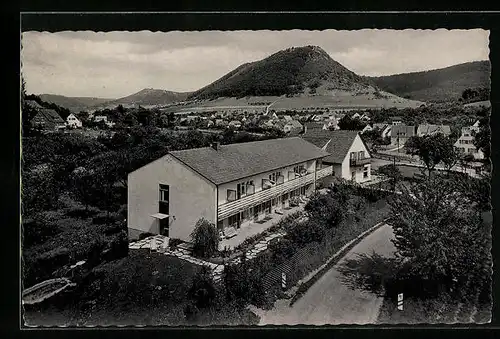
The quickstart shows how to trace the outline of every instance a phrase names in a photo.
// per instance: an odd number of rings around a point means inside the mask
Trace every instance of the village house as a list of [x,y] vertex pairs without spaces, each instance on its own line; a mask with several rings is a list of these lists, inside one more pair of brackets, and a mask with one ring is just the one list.
[[392,125],[391,130],[391,143],[392,145],[396,145],[399,147],[404,145],[408,139],[416,135],[415,126],[409,126],[400,124],[398,125]]
[[320,131],[308,131],[302,136],[305,140],[310,142],[331,154],[322,160],[323,165],[333,165],[333,175],[336,177],[354,181],[358,183],[366,182],[371,180],[371,156],[368,148],[357,131],[340,130],[336,131]]
[[391,125],[395,126],[397,125],[401,125],[402,123],[402,118],[397,116],[395,116],[390,118]]
[[363,113],[360,117],[359,119],[363,121],[367,122],[371,120],[370,116],[366,113]]
[[283,131],[286,133],[297,133],[302,132],[303,128],[303,126],[299,121],[295,120],[291,120],[291,121],[286,122],[285,126],[284,124]]
[[75,128],[80,128],[82,127],[82,123],[74,114],[70,114],[66,119],[66,124],[68,127]]
[[473,156],[475,160],[480,160],[484,159],[484,154],[482,150],[477,148],[474,144],[475,136],[480,130],[479,125],[479,121],[475,121],[477,122],[471,126],[466,126],[461,129],[461,135],[454,145],[455,149],[462,155],[466,155],[469,154]]
[[338,120],[334,118],[331,118],[324,122],[322,129],[325,130],[337,130],[341,128],[338,125]]
[[360,114],[356,112],[357,113],[354,113],[351,117],[351,119],[360,119],[361,117],[361,115]]
[[104,122],[106,126],[111,127],[112,127],[116,124],[110,121],[109,121],[107,116],[94,116],[94,122],[97,123]]
[[373,129],[373,127],[369,124],[367,124],[361,131],[360,133],[362,134],[368,131],[374,130]]
[[421,137],[427,135],[432,135],[440,133],[446,136],[450,136],[451,132],[450,126],[446,125],[445,125],[422,124],[418,126],[417,131],[417,136]]
[[392,125],[391,124],[383,123],[374,123],[373,125],[373,129],[376,129],[381,131],[381,134],[382,138],[386,138],[391,136],[391,129]]
[[228,127],[230,127],[238,129],[241,127],[241,122],[237,120],[233,120],[230,122],[229,123]]
[[203,218],[216,225],[222,236],[237,235],[241,228],[259,228],[259,223],[268,216],[282,214],[284,209],[289,209],[291,199],[300,199],[310,195],[315,191],[317,180],[332,175],[332,167],[321,165],[321,159],[330,154],[299,137],[293,137],[226,145],[215,143],[211,147],[174,151],[128,174],[128,222],[129,238],[136,239],[143,231],[188,241],[198,219]]
[[286,122],[292,121],[293,120],[291,116],[289,115],[284,115],[283,118]]
[[65,122],[59,114],[55,110],[43,108],[39,108],[41,109],[37,109],[37,114],[33,117],[32,122],[33,126],[43,129],[48,130],[56,130],[65,128],[66,126]]

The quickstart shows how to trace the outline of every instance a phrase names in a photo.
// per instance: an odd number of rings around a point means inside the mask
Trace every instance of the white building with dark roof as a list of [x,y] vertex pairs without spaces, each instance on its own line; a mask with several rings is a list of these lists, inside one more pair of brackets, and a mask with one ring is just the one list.
[[461,156],[469,154],[473,156],[475,160],[480,160],[484,159],[484,152],[480,149],[479,149],[474,145],[475,135],[480,131],[479,122],[478,120],[476,123],[471,126],[466,126],[461,129],[461,135],[454,145],[455,148]]
[[136,239],[143,231],[188,241],[197,221],[202,217],[215,224],[222,235],[230,233],[237,234],[245,227],[243,234],[249,234],[248,230],[267,217],[288,208],[291,197],[304,197],[314,192],[316,181],[331,174],[332,166],[323,167],[320,160],[330,154],[326,151],[298,137],[286,138],[227,145],[215,144],[211,147],[174,151],[136,170],[128,175],[128,226],[130,239]]
[[328,131],[323,130],[319,131],[306,132],[302,137],[306,140],[321,148],[331,154],[322,159],[322,164],[328,166],[333,166],[333,175],[347,180],[352,180],[358,183],[366,182],[371,180],[371,155],[368,148],[360,136],[358,131],[339,130],[335,131]]

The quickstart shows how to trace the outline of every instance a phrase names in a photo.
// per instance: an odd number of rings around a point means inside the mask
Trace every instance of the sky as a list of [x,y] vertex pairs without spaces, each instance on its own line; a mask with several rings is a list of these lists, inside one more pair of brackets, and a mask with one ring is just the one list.
[[68,31],[54,33],[29,31],[22,34],[22,49],[21,53],[22,71],[28,93],[109,98],[120,98],[147,88],[163,89],[182,92],[196,90],[211,83],[243,63],[260,60],[280,50],[309,45],[316,45],[324,49],[332,58],[359,75],[377,76],[419,71],[441,68],[465,62],[489,59],[489,32],[485,30],[381,30],[368,29],[355,31],[337,31],[333,30],[315,31],[292,30],[288,31],[209,31],[187,32],[114,32]]

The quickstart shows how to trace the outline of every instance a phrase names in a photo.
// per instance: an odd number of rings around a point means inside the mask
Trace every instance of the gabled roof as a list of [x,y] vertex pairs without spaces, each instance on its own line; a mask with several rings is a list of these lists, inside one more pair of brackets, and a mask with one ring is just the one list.
[[293,120],[291,116],[287,115],[284,115],[283,118],[285,121],[289,121]]
[[435,133],[441,132],[444,134],[450,134],[451,132],[450,126],[446,125],[440,125],[426,124],[422,124],[418,126],[417,130],[417,134],[420,135],[427,135]]
[[38,109],[42,109],[43,107],[35,101],[33,100],[25,100],[25,104],[33,108]]
[[293,128],[297,128],[302,129],[303,126],[299,121],[295,120],[291,120],[286,123],[286,125],[290,125]]
[[322,158],[329,155],[327,152],[306,141],[299,137],[293,137],[289,138],[284,138],[227,145],[219,145],[218,150],[208,147],[178,151],[168,153],[210,181],[217,185],[245,178],[250,176],[306,161],[316,159]]
[[386,123],[374,123],[373,126],[373,128],[375,128],[379,129],[383,131],[384,130],[388,127],[389,127],[393,126]]
[[416,135],[414,126],[400,125],[393,125],[395,126],[391,126],[391,137],[397,137],[397,133],[401,133],[406,136],[409,137]]
[[39,113],[36,115],[49,122],[58,124],[56,123],[64,124],[65,122],[59,114],[54,110],[50,109],[43,108],[38,110]]
[[335,131],[324,130],[314,131],[310,132],[308,131],[301,137],[317,146],[322,148],[326,146],[326,151],[331,154],[323,159],[325,162],[342,163],[346,156],[356,137],[359,133],[357,131],[339,130]]

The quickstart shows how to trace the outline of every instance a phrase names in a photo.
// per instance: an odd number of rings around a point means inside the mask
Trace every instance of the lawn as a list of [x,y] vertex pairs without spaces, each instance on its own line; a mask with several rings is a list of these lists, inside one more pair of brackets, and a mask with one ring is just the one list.
[[[156,325],[177,326],[194,324],[185,320],[184,309],[187,304],[187,292],[191,286],[193,278],[200,267],[177,258],[145,250],[132,250],[127,257],[97,266],[92,271],[71,294],[66,295],[35,308],[27,310],[24,316],[26,325],[31,326],[39,325],[66,326],[119,325],[141,325],[152,326]],[[226,324],[230,325],[258,323],[258,319],[248,311],[239,309],[235,304],[227,303],[217,309],[203,310],[196,320],[196,325]]]

